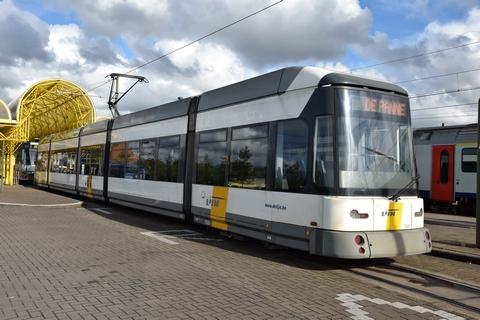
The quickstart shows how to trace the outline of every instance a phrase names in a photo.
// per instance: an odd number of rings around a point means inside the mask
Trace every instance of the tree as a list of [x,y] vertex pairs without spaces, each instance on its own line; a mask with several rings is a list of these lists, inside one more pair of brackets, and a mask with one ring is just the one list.
[[242,187],[251,179],[253,178],[253,165],[249,161],[252,155],[247,145],[241,149],[240,149],[238,154],[238,158],[231,163],[231,180],[235,182],[240,183]]

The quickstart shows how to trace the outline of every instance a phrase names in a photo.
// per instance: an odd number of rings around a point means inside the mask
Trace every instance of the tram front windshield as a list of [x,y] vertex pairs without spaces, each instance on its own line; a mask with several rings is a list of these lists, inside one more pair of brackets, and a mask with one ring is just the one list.
[[[409,107],[408,98],[390,94],[386,94],[364,90],[338,89],[337,94],[338,111],[337,124],[338,180],[340,193],[348,195],[371,195],[388,196],[405,187],[414,178],[414,165],[412,149],[412,136],[409,115]],[[405,194],[415,194],[415,186],[410,190],[406,190]]]

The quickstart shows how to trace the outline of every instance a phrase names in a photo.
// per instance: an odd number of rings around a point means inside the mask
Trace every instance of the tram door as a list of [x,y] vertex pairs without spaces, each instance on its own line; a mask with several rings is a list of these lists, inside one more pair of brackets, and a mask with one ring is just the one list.
[[432,146],[432,191],[431,198],[436,201],[453,202],[454,198],[453,196],[454,188],[454,183],[453,185],[454,177],[454,145],[438,145],[436,146]]

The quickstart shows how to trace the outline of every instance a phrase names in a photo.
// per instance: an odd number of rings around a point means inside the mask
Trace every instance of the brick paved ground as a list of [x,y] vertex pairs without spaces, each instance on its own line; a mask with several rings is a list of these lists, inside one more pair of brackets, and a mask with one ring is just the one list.
[[1,186],[3,191],[0,191],[0,203],[15,203],[38,204],[70,204],[79,202],[82,199],[77,199],[66,196],[59,193],[55,193],[49,192],[44,189],[39,188],[32,186],[15,185],[13,186]]
[[[372,298],[381,298],[391,302],[399,302],[414,306],[419,305],[432,309],[437,307],[416,298],[407,297],[350,277],[346,271],[332,268],[329,261],[293,250],[268,248],[257,242],[224,238],[204,228],[188,228],[200,231],[205,239],[169,239],[178,243],[174,245],[140,234],[146,231],[187,229],[177,221],[130,209],[115,207],[100,211],[92,208],[105,208],[104,204],[94,203],[78,208],[0,207],[0,319],[312,319],[347,319],[351,316],[336,298],[342,293],[359,294]],[[399,309],[365,300],[357,303],[374,319],[441,319],[429,313],[420,314],[404,308]]]

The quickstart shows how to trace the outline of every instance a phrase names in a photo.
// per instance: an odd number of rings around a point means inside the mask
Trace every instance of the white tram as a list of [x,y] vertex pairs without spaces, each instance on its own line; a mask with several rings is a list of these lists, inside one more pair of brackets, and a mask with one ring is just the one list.
[[408,93],[396,85],[308,67],[294,67],[283,69],[185,99],[87,126],[79,130],[54,135],[44,140],[39,147],[39,162],[36,177],[37,184],[80,194],[173,217],[320,255],[345,258],[371,258],[424,253],[431,251],[430,233],[424,228],[423,201],[417,197],[416,173],[413,152]]

